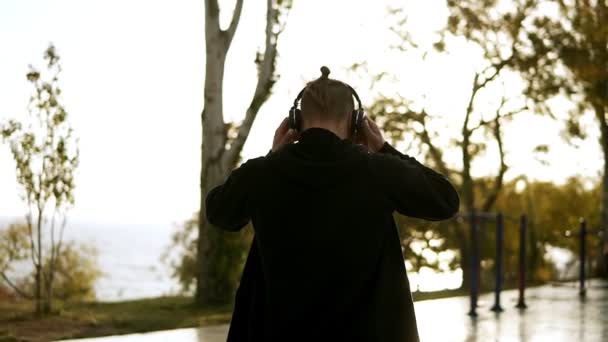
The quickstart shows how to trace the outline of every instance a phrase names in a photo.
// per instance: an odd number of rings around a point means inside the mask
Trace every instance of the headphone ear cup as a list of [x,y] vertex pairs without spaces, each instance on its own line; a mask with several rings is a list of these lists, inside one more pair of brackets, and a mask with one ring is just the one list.
[[302,119],[301,110],[297,108],[295,110],[295,129],[298,131],[300,131],[302,126]]
[[351,126],[353,130],[353,134],[361,130],[363,121],[364,113],[362,109],[355,109],[357,110],[353,110]]
[[289,111],[288,120],[290,130],[295,128],[295,107],[292,107]]
[[301,110],[295,107],[292,107],[289,112],[289,127],[298,131],[299,131],[301,126]]

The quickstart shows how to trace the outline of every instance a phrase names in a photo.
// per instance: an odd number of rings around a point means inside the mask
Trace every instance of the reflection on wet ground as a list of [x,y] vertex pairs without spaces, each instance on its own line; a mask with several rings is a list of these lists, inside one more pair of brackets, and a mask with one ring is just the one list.
[[[577,341],[608,341],[608,283],[593,279],[589,284],[586,299],[580,300],[578,296],[578,289],[572,284],[531,288],[526,291],[526,300],[528,308],[522,311],[514,307],[517,301],[517,291],[513,290],[503,292],[502,301],[504,312],[497,314],[489,310],[493,304],[493,294],[482,295],[479,300],[478,317],[473,319],[468,316],[469,302],[467,297],[460,297],[416,302],[415,306],[420,334],[422,341],[458,341],[475,342],[498,341],[542,342]],[[225,341],[228,325],[220,325],[204,328],[181,329],[168,331],[90,339],[71,340],[85,342],[149,342],[172,341],[195,342],[214,342]]]
[[578,289],[572,284],[557,286],[546,286],[528,289],[526,293],[527,309],[521,311],[515,308],[517,300],[517,290],[503,292],[502,313],[496,314],[490,309],[494,303],[492,293],[480,297],[477,319],[471,319],[467,314],[469,306],[468,298],[462,297],[425,301],[416,303],[416,309],[421,338],[427,341],[465,341],[469,342],[504,341],[538,342],[553,341],[608,341],[608,283],[593,280],[583,301],[578,298]]

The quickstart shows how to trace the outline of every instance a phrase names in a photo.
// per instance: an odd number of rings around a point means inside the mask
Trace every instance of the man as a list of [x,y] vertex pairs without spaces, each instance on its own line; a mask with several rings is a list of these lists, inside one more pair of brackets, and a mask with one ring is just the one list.
[[395,210],[404,215],[435,221],[452,218],[459,209],[459,196],[447,178],[394,149],[384,138],[375,123],[366,117],[362,122],[359,132],[355,132],[351,118],[354,109],[352,88],[342,82],[328,78],[329,70],[324,66],[321,78],[307,84],[301,96],[301,130],[289,129],[288,118],[276,130],[272,149],[266,156],[250,159],[232,172],[225,182],[211,190],[206,199],[206,212],[209,222],[227,231],[238,231],[251,220],[255,233],[236,296],[234,310],[227,341],[419,341],[415,315],[397,229],[392,215]]

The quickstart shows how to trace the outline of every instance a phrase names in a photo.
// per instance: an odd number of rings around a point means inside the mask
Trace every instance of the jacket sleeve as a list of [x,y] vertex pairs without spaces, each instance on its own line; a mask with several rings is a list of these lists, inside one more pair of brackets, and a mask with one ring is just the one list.
[[247,224],[251,218],[251,214],[249,208],[250,196],[252,192],[252,187],[255,181],[255,170],[256,158],[248,161],[232,171],[223,184],[221,184],[211,189],[207,195],[205,200],[207,220],[212,224],[222,229],[230,231],[237,231]]
[[386,141],[377,153],[372,154],[372,174],[389,204],[393,209],[404,215],[434,221],[445,220],[454,216],[459,211],[460,199],[456,190],[446,177],[423,165],[414,158],[399,152]]

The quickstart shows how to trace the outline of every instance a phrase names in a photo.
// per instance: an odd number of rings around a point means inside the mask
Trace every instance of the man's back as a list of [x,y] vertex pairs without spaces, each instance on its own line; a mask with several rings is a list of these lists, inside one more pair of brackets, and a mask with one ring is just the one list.
[[447,179],[397,151],[386,143],[378,153],[369,153],[362,147],[341,139],[331,131],[320,128],[310,128],[302,132],[299,143],[288,145],[266,156],[250,160],[234,171],[224,184],[213,189],[207,197],[207,215],[209,221],[227,230],[238,230],[251,219],[255,232],[255,236],[237,294],[228,341],[262,340],[267,341],[325,340],[374,341],[418,341],[413,305],[398,236],[392,215],[395,210],[406,215],[433,220],[450,218],[457,210],[459,203],[458,195]]

